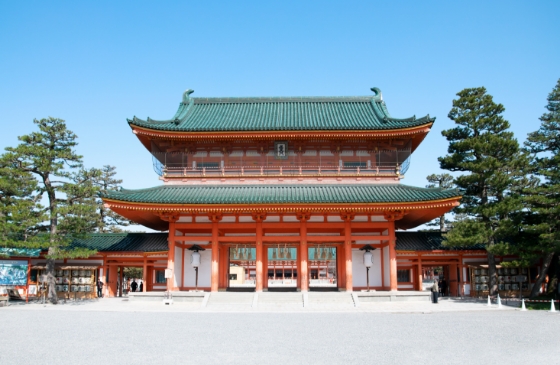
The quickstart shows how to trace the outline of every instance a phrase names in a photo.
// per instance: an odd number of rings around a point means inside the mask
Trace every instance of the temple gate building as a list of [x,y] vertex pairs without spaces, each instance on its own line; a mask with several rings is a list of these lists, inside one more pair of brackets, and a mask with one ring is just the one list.
[[128,121],[133,133],[152,155],[154,167],[163,182],[161,186],[138,190],[124,190],[109,192],[102,197],[107,206],[122,216],[152,229],[168,231],[167,267],[172,276],[166,286],[171,292],[195,289],[195,272],[190,265],[193,244],[203,248],[197,287],[211,291],[242,289],[259,291],[290,288],[303,291],[319,288],[352,291],[366,287],[366,270],[360,249],[367,245],[373,250],[373,266],[369,273],[370,286],[378,291],[420,288],[422,270],[416,270],[416,280],[407,269],[400,289],[395,230],[414,228],[435,218],[457,206],[461,197],[456,190],[429,189],[401,184],[413,154],[432,127],[435,117],[396,119],[389,114],[380,90],[372,87],[373,95],[362,97],[193,98],[191,89],[186,91],[175,115],[167,120],[133,118]]

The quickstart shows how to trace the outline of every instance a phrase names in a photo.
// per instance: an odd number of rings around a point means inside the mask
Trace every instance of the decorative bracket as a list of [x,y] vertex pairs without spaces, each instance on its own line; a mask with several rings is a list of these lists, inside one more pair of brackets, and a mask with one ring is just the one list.
[[341,211],[340,214],[341,219],[345,221],[351,221],[353,220],[355,216],[355,212],[350,210],[346,210],[348,211]]
[[406,211],[399,210],[395,210],[393,211],[385,211],[384,214],[384,218],[388,221],[394,221],[402,219],[408,212],[405,210]]
[[296,214],[296,218],[300,221],[308,221],[310,218],[310,213],[311,212],[302,210],[303,211],[297,211]]
[[180,216],[178,212],[173,212],[161,211],[156,213],[160,218],[161,220],[173,223],[179,220]]
[[265,211],[255,211],[253,212],[252,213],[252,219],[256,221],[257,222],[261,222],[265,220],[267,215]]

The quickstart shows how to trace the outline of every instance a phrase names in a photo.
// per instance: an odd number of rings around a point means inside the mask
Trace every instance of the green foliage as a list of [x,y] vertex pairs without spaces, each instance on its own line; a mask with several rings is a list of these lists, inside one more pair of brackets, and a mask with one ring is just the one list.
[[458,93],[459,98],[453,101],[453,106],[448,116],[455,123],[457,127],[441,132],[449,142],[448,155],[439,158],[440,168],[463,173],[453,181],[463,194],[461,206],[455,209],[457,213],[463,214],[466,218],[453,224],[453,227],[446,236],[446,245],[466,247],[477,245],[485,245],[487,249],[492,291],[497,291],[497,280],[493,252],[496,245],[506,241],[515,231],[515,225],[511,220],[511,212],[518,212],[523,208],[519,197],[515,192],[526,183],[524,176],[524,168],[527,163],[527,157],[521,153],[518,142],[509,130],[510,123],[501,116],[505,109],[502,105],[495,103],[484,87],[465,89]]
[[40,130],[17,138],[23,143],[15,147],[7,147],[6,152],[2,157],[3,164],[11,169],[13,173],[28,176],[26,190],[33,189],[39,198],[46,197],[48,204],[41,210],[47,221],[38,226],[36,230],[48,232],[48,258],[53,259],[89,256],[96,252],[89,250],[74,250],[68,248],[69,242],[75,237],[91,231],[89,220],[91,216],[93,197],[98,189],[91,185],[91,171],[85,171],[82,167],[82,157],[74,151],[77,137],[72,131],[68,130],[64,120],[53,118],[33,120]]
[[548,96],[547,111],[540,118],[541,124],[538,130],[529,134],[525,146],[527,150],[531,155],[531,163],[527,173],[533,173],[536,177],[533,183],[521,192],[526,209],[523,213],[521,219],[523,235],[531,238],[525,241],[523,247],[519,247],[517,254],[525,261],[529,261],[544,258],[543,271],[538,280],[543,279],[555,253],[560,252],[560,80],[558,80],[556,86]]
[[9,162],[0,157],[0,244],[4,247],[12,247],[43,248],[45,243],[38,235],[39,231],[38,226],[45,218],[41,206],[38,201],[40,196],[34,193],[37,186],[36,181],[31,174],[13,169]]
[[125,267],[123,273],[126,278],[131,279],[142,279],[143,277],[143,268],[131,267]]
[[[123,231],[120,227],[125,227],[136,223],[124,218],[111,210],[105,207],[101,198],[97,197],[96,202],[97,207],[96,228],[97,232],[112,232],[114,233]],[[98,173],[93,180],[93,184],[98,188],[100,192],[104,193],[110,190],[118,190],[121,186],[122,180],[115,178],[116,172],[116,167],[107,165],[104,165],[102,169],[98,170]]]
[[[428,188],[437,188],[450,189],[454,187],[453,176],[444,172],[443,174],[432,174],[426,177],[429,183],[425,186]],[[426,226],[435,226],[439,227],[439,232],[446,232],[452,222],[446,219],[444,213],[443,215],[426,224]]]

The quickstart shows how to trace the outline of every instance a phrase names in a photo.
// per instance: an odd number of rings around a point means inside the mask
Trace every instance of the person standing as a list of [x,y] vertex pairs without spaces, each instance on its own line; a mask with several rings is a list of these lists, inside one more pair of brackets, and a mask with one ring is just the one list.
[[143,292],[143,281],[141,281],[139,287],[139,292]]
[[434,304],[437,304],[438,302],[439,289],[438,280],[436,279],[435,278],[434,283],[431,289],[432,293],[432,300]]
[[100,279],[101,278],[98,278],[97,285],[97,294],[98,298],[102,298],[103,297],[103,293],[102,292],[104,284],[103,283]]
[[136,290],[138,286],[138,285],[134,279],[133,281],[130,286],[131,286],[131,288],[132,292],[136,292]]
[[447,283],[444,277],[441,282],[441,290],[442,296],[446,296],[447,294]]

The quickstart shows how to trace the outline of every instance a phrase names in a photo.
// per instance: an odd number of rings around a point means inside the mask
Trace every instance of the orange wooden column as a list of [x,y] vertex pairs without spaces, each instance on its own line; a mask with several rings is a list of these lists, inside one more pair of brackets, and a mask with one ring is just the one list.
[[122,297],[123,293],[123,284],[124,274],[123,276],[124,267],[117,267],[115,268],[119,270],[119,279],[118,292],[118,296],[121,297]]
[[300,221],[300,277],[301,275],[300,284],[300,289],[302,292],[306,292],[309,290],[308,265],[308,256],[307,231],[307,221],[310,217],[309,213],[305,212],[301,212],[297,214],[297,217]]
[[417,289],[418,291],[422,291],[423,289],[423,285],[422,264],[422,260],[421,255],[418,256],[417,273],[417,278],[418,282],[417,285]]
[[218,234],[218,223],[222,218],[221,214],[213,214],[209,216],[209,217],[212,222],[212,230],[211,253],[211,292],[217,292],[219,288],[219,257]]
[[351,221],[354,217],[354,214],[346,212],[347,213],[341,214],[341,218],[344,220],[345,224],[344,234],[345,236],[344,246],[345,256],[345,265],[346,283],[345,287],[347,292],[353,292],[353,284],[352,261],[352,251],[351,228]]
[[108,289],[107,296],[109,297],[113,297],[117,296],[117,266],[115,265],[111,267],[107,266],[108,272]]
[[143,273],[142,277],[143,285],[143,292],[147,292],[147,280],[148,276],[147,269],[147,257],[144,257],[143,268]]
[[253,218],[256,222],[256,289],[255,287],[256,292],[262,292],[263,288],[263,253],[264,249],[262,239],[262,222],[265,218],[266,214],[262,212],[253,212]]
[[449,265],[449,280],[448,295],[451,296],[456,296],[458,293],[458,287],[457,266],[456,264],[453,264]]
[[167,269],[170,269],[172,273],[172,277],[167,280],[167,291],[173,291],[174,284],[175,280],[174,263],[175,253],[175,222],[170,221],[169,223],[168,250],[168,256]]
[[103,261],[103,265],[102,272],[100,276],[101,281],[103,282],[104,286],[102,290],[102,295],[105,297],[109,296],[108,295],[108,266],[106,263],[106,257],[104,257]]
[[390,275],[390,291],[394,291],[398,290],[397,273],[397,268],[396,245],[396,240],[394,226],[394,221],[391,221],[389,229],[389,253]]

